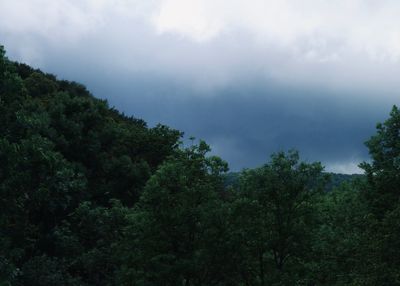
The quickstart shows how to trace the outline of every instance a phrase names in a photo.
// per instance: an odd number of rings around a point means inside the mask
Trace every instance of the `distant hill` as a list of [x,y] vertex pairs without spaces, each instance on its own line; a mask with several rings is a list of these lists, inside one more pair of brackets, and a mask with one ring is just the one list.
[[365,177],[363,174],[343,174],[333,173],[329,173],[330,177],[330,181],[326,186],[326,190],[329,191],[333,190],[334,188],[339,187],[342,183],[346,182],[350,182],[357,179],[361,179]]
[[[330,175],[330,179],[325,188],[327,190],[325,191],[330,191],[338,187],[343,183],[346,182],[350,182],[354,180],[363,178],[365,176],[361,174],[349,174],[331,173],[327,173]],[[234,187],[238,186],[239,182],[240,172],[231,172],[225,175],[225,187],[230,187],[228,186]]]

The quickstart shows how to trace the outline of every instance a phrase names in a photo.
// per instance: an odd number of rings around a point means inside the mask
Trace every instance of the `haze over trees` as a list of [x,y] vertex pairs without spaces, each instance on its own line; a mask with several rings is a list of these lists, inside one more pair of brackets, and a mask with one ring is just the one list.
[[324,173],[320,163],[303,162],[297,150],[275,153],[263,166],[236,174],[228,173],[228,164],[218,157],[208,155],[210,147],[203,141],[188,147],[181,145],[182,133],[162,125],[151,128],[142,120],[127,116],[108,106],[107,102],[95,98],[81,84],[56,79],[53,75],[7,59],[4,49],[0,49],[0,285],[64,286],[91,285],[238,286],[263,285],[400,285],[400,111],[394,106],[387,121],[377,125],[377,132],[366,143],[370,151],[371,163],[361,163],[366,175],[350,180]]

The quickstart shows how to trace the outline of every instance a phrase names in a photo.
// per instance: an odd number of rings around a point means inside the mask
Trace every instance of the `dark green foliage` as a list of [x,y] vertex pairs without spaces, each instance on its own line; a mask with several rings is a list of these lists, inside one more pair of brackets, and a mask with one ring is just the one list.
[[25,285],[40,286],[47,285],[49,286],[54,285],[71,286],[75,286],[82,285],[78,278],[74,278],[68,273],[66,263],[60,259],[53,257],[54,258],[44,255],[38,256],[32,258],[22,266],[21,274],[15,281],[12,285]]
[[[350,182],[364,178],[364,175],[358,174],[350,174],[352,175],[347,174],[327,173],[325,173],[329,175],[329,179],[326,185],[325,186],[325,191],[329,192],[334,190],[336,188],[340,187],[343,183]],[[224,176],[225,182],[225,186],[228,187],[232,187],[237,188],[239,184],[240,174],[240,172],[230,172]]]
[[314,254],[313,269],[313,278],[317,285],[360,285],[353,282],[360,278],[359,267],[359,263],[362,259],[360,248],[364,239],[363,234],[366,224],[366,205],[357,189],[361,188],[354,183],[347,183],[342,185],[338,188],[320,198],[317,208],[319,220],[318,227],[314,234],[312,250]]
[[366,193],[372,209],[375,215],[382,217],[386,211],[390,211],[397,207],[400,196],[400,111],[395,105],[391,112],[390,117],[386,122],[377,124],[377,134],[365,143],[369,148],[372,159],[372,164],[364,163],[360,166],[365,170],[369,186],[369,188]]
[[71,274],[80,278],[81,282],[90,285],[114,285],[114,274],[118,267],[119,258],[115,255],[116,245],[122,238],[122,230],[127,224],[127,213],[128,209],[122,206],[120,202],[113,200],[110,208],[98,207],[89,202],[83,202],[71,213],[68,221],[66,220],[54,230],[54,236],[55,252],[58,257],[63,257],[68,263],[68,268]]
[[326,180],[322,172],[322,166],[318,163],[308,164],[299,161],[298,152],[292,151],[287,154],[279,153],[272,155],[271,162],[260,168],[243,172],[240,182],[238,207],[245,211],[240,215],[248,218],[243,227],[249,228],[245,233],[244,239],[248,245],[245,251],[251,253],[250,260],[247,264],[248,272],[247,277],[256,276],[249,281],[251,285],[274,285],[280,282],[293,285],[308,278],[302,275],[306,272],[307,264],[311,250],[311,236],[315,226],[316,220],[314,208],[314,202],[318,194],[322,192]]
[[344,184],[351,183],[358,180],[362,180],[365,176],[361,174],[344,174],[328,173],[329,175],[329,181],[326,185],[324,190],[328,192],[333,191],[337,188],[339,188]]
[[202,142],[198,145],[180,152],[177,156],[166,161],[150,179],[145,188],[140,201],[129,216],[130,224],[125,231],[126,235],[121,252],[123,259],[123,267],[120,280],[121,285],[132,285],[132,281],[138,281],[133,285],[216,285],[224,275],[223,253],[220,253],[220,247],[223,241],[220,236],[223,232],[222,225],[218,225],[221,218],[220,197],[224,191],[222,179],[219,174],[227,169],[225,162],[215,158],[206,158],[205,153],[210,149]]
[[390,118],[383,123],[377,124],[377,134],[373,136],[366,143],[369,149],[372,159],[372,163],[364,163],[360,166],[365,170],[367,180],[367,184],[363,191],[363,197],[366,201],[368,206],[368,224],[365,231],[365,239],[363,251],[364,255],[363,275],[365,276],[365,285],[376,285],[377,282],[383,285],[400,285],[400,246],[398,242],[400,239],[400,202],[399,204],[400,193],[400,111],[395,105],[390,114]]
[[57,80],[55,76],[6,59],[4,49],[0,47],[0,181],[0,286],[17,285],[48,286],[52,285],[73,286],[116,285],[193,286],[322,285],[400,285],[400,111],[394,107],[388,120],[377,126],[378,132],[367,143],[372,159],[371,163],[362,163],[366,175],[325,174],[320,163],[302,163],[296,150],[272,155],[270,162],[259,168],[226,174],[227,164],[218,157],[208,157],[209,146],[203,142],[184,149],[180,144],[181,133],[162,124],[150,129],[143,120],[127,116],[108,106],[107,102],[94,98],[80,83]]
[[80,84],[57,80],[53,75],[45,74],[26,65],[9,62],[1,46],[0,51],[0,168],[0,285],[110,285],[114,283],[113,274],[117,266],[112,246],[118,241],[125,223],[124,207],[134,205],[149,177],[167,157],[176,154],[181,133],[161,125],[154,128],[148,128],[144,122],[121,114],[108,106],[106,102],[96,99]]

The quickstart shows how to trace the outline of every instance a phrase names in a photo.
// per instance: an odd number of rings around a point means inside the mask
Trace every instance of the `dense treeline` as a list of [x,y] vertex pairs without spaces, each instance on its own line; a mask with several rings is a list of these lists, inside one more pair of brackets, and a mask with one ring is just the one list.
[[253,285],[400,285],[400,111],[394,107],[387,122],[377,125],[377,133],[367,143],[372,161],[361,165],[366,174],[353,180],[324,173],[321,164],[302,162],[297,151],[273,154],[269,162],[258,168],[227,175],[228,165],[220,158],[207,155],[209,148],[203,141],[184,149],[180,142],[182,133],[161,125],[150,128],[141,120],[126,116],[109,107],[106,102],[96,99],[79,83],[58,80],[53,76],[7,59],[0,47],[0,192],[0,285],[63,285],[67,286],[84,285],[246,286]]
[[[349,183],[353,181],[363,179],[365,175],[359,174],[348,174],[330,173],[326,173],[329,175],[329,179],[325,185],[325,192],[329,192],[339,187],[343,184],[345,183]],[[225,187],[228,187],[237,188],[238,185],[240,180],[241,172],[229,172],[225,174],[224,173]]]

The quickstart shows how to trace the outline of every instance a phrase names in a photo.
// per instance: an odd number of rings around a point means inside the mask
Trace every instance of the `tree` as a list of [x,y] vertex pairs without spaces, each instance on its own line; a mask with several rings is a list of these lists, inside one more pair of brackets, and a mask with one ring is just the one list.
[[277,281],[286,281],[290,284],[301,277],[296,277],[296,273],[301,273],[301,268],[304,268],[307,261],[307,257],[311,249],[310,242],[311,234],[315,225],[314,210],[313,202],[316,194],[322,190],[326,180],[321,173],[323,169],[320,163],[307,164],[299,161],[299,154],[295,151],[291,151],[286,154],[282,152],[271,155],[271,162],[257,169],[244,171],[241,178],[240,189],[242,196],[249,203],[247,214],[251,216],[248,223],[252,229],[247,239],[250,248],[249,252],[257,255],[255,271],[259,285],[267,285],[267,278]]
[[371,137],[366,143],[372,159],[371,163],[362,162],[361,166],[365,171],[367,178],[369,187],[366,191],[366,195],[373,212],[377,217],[382,218],[386,212],[392,210],[397,207],[400,196],[400,110],[394,105],[389,118],[383,123],[377,123],[377,134]]
[[361,250],[364,255],[360,265],[362,276],[361,280],[364,285],[400,285],[400,248],[398,244],[400,236],[400,230],[398,226],[400,219],[400,205],[399,201],[400,195],[400,110],[395,106],[393,106],[390,116],[384,123],[377,124],[377,133],[369,139],[366,143],[372,158],[372,163],[362,163],[361,166],[365,171],[367,179],[367,184],[363,192],[364,197],[368,205],[368,225],[365,231],[365,241]]
[[0,136],[12,136],[9,131],[9,126],[12,125],[15,120],[15,114],[26,95],[26,89],[24,88],[22,79],[16,74],[15,69],[11,62],[6,58],[4,49],[0,44],[0,123],[1,121],[0,130]]
[[360,193],[360,191],[365,184],[362,180],[349,182],[345,182],[341,185],[333,190],[322,194],[317,205],[318,225],[313,239],[312,248],[313,258],[311,271],[315,285],[360,285],[355,283],[360,276],[360,268],[363,257],[362,249],[365,242],[365,229],[368,222],[366,201]]
[[119,259],[115,252],[122,237],[123,230],[127,223],[127,218],[128,208],[124,207],[118,200],[112,200],[109,208],[98,206],[89,201],[82,202],[69,216],[68,220],[64,220],[53,231],[53,238],[55,246],[55,255],[58,259],[62,259],[66,268],[71,276],[79,279],[82,285],[115,285],[115,273],[120,266]]
[[126,237],[121,253],[123,260],[123,266],[120,276],[120,285],[216,285],[225,274],[222,270],[224,266],[219,255],[218,246],[225,242],[217,236],[222,232],[218,224],[219,197],[224,190],[222,178],[219,173],[227,171],[226,163],[215,157],[204,157],[210,149],[203,141],[197,146],[193,146],[178,153],[176,157],[172,157],[164,163],[148,181],[138,204],[130,215],[130,224],[126,230]]

